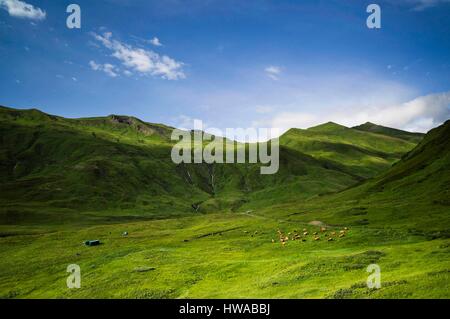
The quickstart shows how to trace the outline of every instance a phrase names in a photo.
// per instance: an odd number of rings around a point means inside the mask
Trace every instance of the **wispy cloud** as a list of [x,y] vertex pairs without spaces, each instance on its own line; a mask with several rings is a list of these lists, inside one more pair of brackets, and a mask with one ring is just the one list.
[[113,65],[108,63],[104,64],[98,64],[94,61],[90,61],[89,64],[92,70],[97,71],[101,71],[107,74],[108,76],[113,77],[117,77],[118,75],[118,73],[116,71],[116,67]]
[[265,71],[268,77],[269,77],[273,80],[279,80],[279,76],[281,73],[281,68],[277,66],[269,66],[265,68]]
[[413,10],[418,11],[420,11],[446,3],[450,3],[450,0],[407,0],[414,5]]
[[450,0],[385,0],[392,4],[396,5],[407,6],[413,11],[423,11],[430,8],[445,4],[449,4]]
[[421,96],[407,102],[395,105],[363,108],[364,107],[355,107],[326,113],[318,112],[283,112],[276,115],[271,119],[259,122],[258,125],[266,125],[279,128],[285,131],[290,128],[306,128],[320,124],[328,121],[332,121],[347,126],[355,126],[369,121],[377,124],[406,130],[410,131],[425,132],[438,125],[450,118],[450,91],[446,92]]
[[157,37],[155,37],[150,40],[149,41],[152,45],[156,46],[160,47],[158,46],[163,46],[163,45]]
[[0,0],[0,8],[4,9],[4,10],[8,11],[9,15],[15,17],[36,20],[44,20],[46,17],[46,12],[39,8],[20,0]]
[[182,114],[170,120],[173,124],[173,126],[181,130],[190,131],[188,130],[198,129],[194,127],[194,122],[197,121],[201,121],[202,123],[202,130],[208,131],[209,125],[208,123],[200,119],[183,114]]
[[113,39],[111,31],[100,34],[93,33],[94,38],[106,48],[112,52],[111,56],[121,61],[123,66],[131,72],[134,72],[143,75],[150,75],[160,77],[169,80],[173,80],[184,79],[186,76],[183,70],[183,63],[175,60],[165,55],[160,55],[153,51],[135,47],[117,40]]

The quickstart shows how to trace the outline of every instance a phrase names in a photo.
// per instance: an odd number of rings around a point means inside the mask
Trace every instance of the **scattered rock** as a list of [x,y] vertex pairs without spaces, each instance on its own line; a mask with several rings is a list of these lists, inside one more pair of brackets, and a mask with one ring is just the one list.
[[137,267],[139,268],[135,268],[134,271],[137,272],[145,272],[152,271],[156,269],[155,267]]

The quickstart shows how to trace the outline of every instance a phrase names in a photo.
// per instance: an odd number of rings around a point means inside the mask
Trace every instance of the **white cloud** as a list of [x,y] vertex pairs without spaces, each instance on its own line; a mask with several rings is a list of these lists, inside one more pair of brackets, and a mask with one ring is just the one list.
[[94,61],[90,61],[89,64],[91,68],[91,69],[96,71],[100,70],[101,66]]
[[182,69],[184,64],[164,55],[162,56],[150,50],[145,50],[141,48],[137,48],[114,39],[113,40],[111,32],[105,32],[103,35],[93,34],[94,38],[106,48],[112,51],[112,56],[121,61],[124,67],[126,67],[129,71],[133,71],[145,75],[159,76],[160,77],[169,80],[175,80],[182,79],[186,77]]
[[396,5],[407,6],[411,8],[411,10],[416,11],[423,11],[430,8],[445,4],[449,4],[450,0],[388,0],[391,4]]
[[94,61],[90,61],[89,64],[92,70],[97,71],[102,71],[111,77],[117,77],[118,75],[116,71],[116,67],[113,65],[108,63],[104,64],[98,64]]
[[306,128],[331,121],[350,127],[367,122],[372,122],[376,124],[397,128],[409,131],[426,132],[432,128],[441,124],[445,121],[450,118],[450,91],[447,92],[427,95],[418,97],[408,102],[389,106],[371,107],[353,107],[336,111],[320,112],[283,112],[268,120],[257,121],[253,124],[256,126],[266,126],[279,128],[283,131],[292,128]]
[[115,66],[111,65],[113,64],[105,63],[107,64],[103,64],[103,71],[108,75],[112,77],[117,77],[118,75],[119,74],[115,73]]
[[163,46],[163,45],[157,37],[152,38],[154,39],[149,40],[150,43],[155,46]]
[[446,3],[450,3],[450,0],[409,0],[407,1],[414,5],[413,10],[418,11],[420,11]]
[[175,124],[174,126],[179,129],[184,130],[189,130],[193,129],[193,127],[194,119],[189,116],[185,115],[181,114],[183,115],[180,115],[174,119]]
[[[202,115],[202,119],[221,129],[232,127],[279,128],[284,130],[294,127],[306,128],[327,122],[332,121],[348,126],[359,125],[368,121],[383,125],[409,130],[426,131],[433,126],[437,126],[450,116],[444,105],[449,93],[433,94],[428,97],[418,97],[424,94],[416,88],[389,77],[385,77],[368,69],[347,67],[337,70],[321,69],[316,66],[303,65],[299,67],[287,66],[289,73],[282,70],[282,81],[268,81],[261,71],[238,73],[239,77],[233,78],[231,84],[218,86],[207,83],[197,89],[182,87],[174,91],[169,87],[162,89],[162,93],[169,97],[171,105],[178,105]],[[427,125],[428,122],[422,119],[432,119],[433,125]],[[199,109],[203,105],[208,105],[208,110]],[[391,71],[402,68],[394,65]],[[418,108],[419,102],[427,106]],[[398,108],[400,115],[395,112]]]
[[36,20],[44,20],[46,17],[46,12],[41,9],[34,6],[23,1],[17,0],[0,0],[0,7],[8,11],[9,15],[15,17]]
[[203,130],[208,133],[208,129],[211,129],[208,123],[200,119],[192,117],[187,115],[182,114],[172,119],[172,121],[174,124],[173,126],[181,130],[190,131],[188,130],[199,129],[194,126],[196,120],[202,123],[202,127],[201,130]]
[[277,66],[269,66],[265,68],[265,71],[268,77],[269,77],[273,80],[279,80],[279,76],[281,73],[281,68]]

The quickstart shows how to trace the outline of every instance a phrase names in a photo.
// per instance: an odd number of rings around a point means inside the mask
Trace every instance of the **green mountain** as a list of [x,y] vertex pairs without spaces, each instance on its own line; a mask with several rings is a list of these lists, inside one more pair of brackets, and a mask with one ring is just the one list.
[[327,123],[306,130],[296,129],[291,129],[281,137],[281,144],[287,147],[313,156],[317,158],[340,167],[346,172],[350,174],[355,174],[362,178],[368,178],[387,169],[405,153],[412,149],[417,143],[395,137],[367,132],[352,128],[348,128],[334,123]]
[[378,227],[386,227],[386,223],[391,227],[404,228],[434,237],[444,237],[448,239],[450,220],[450,119],[441,126],[431,130],[415,148],[406,154],[388,170],[374,177],[355,187],[309,203],[311,210],[320,210],[323,218],[327,217],[329,223],[346,223],[356,225],[372,225]]
[[400,130],[382,126],[368,122],[353,128],[362,131],[375,133],[379,134],[398,138],[417,143],[421,141],[424,135],[425,134],[419,133],[413,133]]
[[48,209],[74,212],[107,210],[135,216],[168,217],[187,213],[235,210],[242,206],[269,205],[341,190],[376,174],[384,170],[415,146],[413,142],[387,136],[365,132],[333,124],[327,124],[307,130],[292,129],[280,138],[280,169],[276,175],[261,175],[257,164],[173,164],[170,158],[171,149],[174,144],[170,139],[172,128],[159,124],[146,123],[134,117],[111,115],[106,117],[75,119],[67,119],[46,114],[37,110],[18,110],[2,107],[0,111],[0,156],[1,160],[0,173],[3,181],[0,185],[0,201],[2,205],[3,218],[34,219],[37,211],[43,212],[39,218],[43,218],[49,214]]
[[[173,143],[169,138],[172,128],[144,122],[132,117],[111,115],[107,117],[83,119],[64,119],[34,110],[22,111],[0,107],[0,270],[0,298],[449,298],[449,249],[450,121],[432,130],[417,145],[408,133],[384,128],[376,132],[329,123],[306,130],[292,129],[280,138],[280,173],[266,176],[259,175],[259,164],[173,164],[169,157]],[[76,263],[82,269],[82,289],[66,289],[67,265]],[[381,289],[367,288],[367,265],[377,264],[381,270]],[[95,247],[85,247],[83,241],[98,238],[102,244]],[[300,231],[302,239],[294,239]]]

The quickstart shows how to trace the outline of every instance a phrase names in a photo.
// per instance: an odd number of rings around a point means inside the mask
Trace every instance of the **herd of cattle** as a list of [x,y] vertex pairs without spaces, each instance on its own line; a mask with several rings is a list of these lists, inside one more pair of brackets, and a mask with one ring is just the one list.
[[[341,231],[327,231],[327,227],[320,227],[320,231],[313,232],[310,236],[310,232],[306,228],[301,232],[295,230],[286,234],[279,230],[277,232],[281,246],[285,246],[288,241],[294,241],[298,240],[304,242],[309,238],[311,238],[315,241],[321,240],[321,238],[325,238],[329,242],[333,241],[338,238],[342,238],[345,237],[349,230],[348,227],[344,227]],[[272,239],[272,243],[276,243],[275,239]]]

